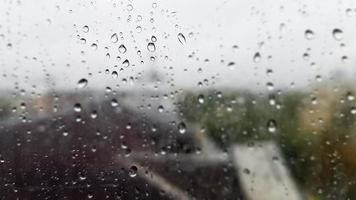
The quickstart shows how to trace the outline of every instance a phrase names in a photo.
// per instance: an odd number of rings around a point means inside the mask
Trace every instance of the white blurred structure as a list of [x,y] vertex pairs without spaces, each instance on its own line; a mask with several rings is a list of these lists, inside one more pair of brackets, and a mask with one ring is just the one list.
[[302,200],[301,194],[294,182],[285,164],[280,151],[276,144],[273,142],[260,142],[262,143],[257,143],[252,147],[245,145],[238,144],[233,146],[231,150],[231,154],[234,165],[238,173],[240,182],[247,199],[252,200]]

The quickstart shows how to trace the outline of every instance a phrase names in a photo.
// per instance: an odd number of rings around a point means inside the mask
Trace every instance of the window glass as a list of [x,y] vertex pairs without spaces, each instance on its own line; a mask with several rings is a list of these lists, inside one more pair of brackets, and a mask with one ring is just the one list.
[[178,1],[124,0],[89,1],[2,0],[0,6],[0,199],[204,199],[299,200],[303,199],[322,200],[356,199],[356,102],[355,97],[356,1],[256,0],[245,1],[219,0],[182,0]]

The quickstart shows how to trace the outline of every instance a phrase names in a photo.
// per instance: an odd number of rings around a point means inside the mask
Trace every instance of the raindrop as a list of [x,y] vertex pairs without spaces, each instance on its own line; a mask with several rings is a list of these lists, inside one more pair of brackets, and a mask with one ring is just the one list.
[[97,110],[96,112],[95,110],[91,112],[90,116],[92,119],[96,119],[97,117]]
[[82,88],[86,87],[88,83],[88,80],[84,78],[82,79],[80,79],[77,84],[77,88],[81,89]]
[[111,42],[116,43],[118,42],[118,37],[117,33],[114,33],[111,37]]
[[230,62],[226,65],[231,69],[234,69],[235,66],[235,62]]
[[272,119],[273,120],[269,120],[267,123],[267,128],[268,132],[272,133],[276,132],[277,126],[277,125],[276,121]]
[[80,103],[76,103],[74,106],[74,111],[77,112],[81,112],[82,108],[81,109],[81,104]]
[[271,69],[267,69],[266,72],[267,76],[271,76],[273,74],[273,70]]
[[310,56],[309,53],[304,53],[303,56],[304,61],[305,60],[309,60]]
[[132,177],[132,178],[137,176],[137,172],[138,170],[136,166],[134,165],[132,165],[129,170],[129,176]]
[[181,33],[180,32],[177,36],[179,41],[181,44],[185,44],[186,43],[186,39],[184,35]]
[[141,26],[137,26],[136,28],[136,32],[139,33],[142,31],[142,27]]
[[347,56],[342,56],[341,59],[342,62],[345,63],[347,62],[348,58]]
[[309,29],[307,29],[304,34],[305,38],[309,40],[310,40],[314,39],[314,35],[315,35],[313,31]]
[[164,107],[161,105],[158,106],[158,110],[161,114],[164,110]]
[[124,67],[129,67],[130,63],[129,60],[125,59],[122,64]]
[[98,49],[98,45],[96,43],[92,43],[91,46],[91,47],[93,50],[97,50]]
[[256,52],[253,57],[253,61],[256,63],[260,62],[261,60],[261,54],[258,52]]
[[274,89],[274,84],[272,82],[268,82],[266,85],[268,90],[270,91]]
[[83,32],[87,33],[88,31],[89,33],[89,28],[86,24],[84,27],[83,25]]
[[118,49],[121,54],[123,54],[127,51],[126,47],[122,44],[121,44]]
[[356,107],[352,107],[350,111],[351,114],[356,115]]
[[346,96],[348,101],[353,101],[355,98],[351,92],[348,92]]
[[315,78],[317,82],[321,82],[322,80],[322,76],[321,75],[317,75]]
[[133,9],[133,8],[132,4],[128,4],[127,6],[127,10],[130,11],[134,10]]
[[147,47],[148,51],[153,52],[156,50],[155,44],[151,42],[149,43],[148,43]]
[[345,12],[346,12],[346,15],[350,17],[351,15],[352,17],[352,12],[353,12],[351,8],[347,8]]
[[86,44],[86,39],[85,38],[81,38],[80,41],[82,44]]
[[113,78],[117,78],[118,76],[118,75],[117,71],[112,71],[112,76]]
[[334,39],[338,41],[342,40],[343,36],[343,31],[340,29],[336,29],[338,28],[334,29],[333,28],[332,34]]
[[184,122],[182,122],[178,124],[178,129],[180,134],[185,134],[187,130],[186,131],[186,126]]
[[198,98],[198,102],[201,104],[203,104],[205,100],[204,97],[204,95],[199,95]]
[[112,99],[111,102],[111,106],[113,107],[117,107],[119,105],[117,99]]

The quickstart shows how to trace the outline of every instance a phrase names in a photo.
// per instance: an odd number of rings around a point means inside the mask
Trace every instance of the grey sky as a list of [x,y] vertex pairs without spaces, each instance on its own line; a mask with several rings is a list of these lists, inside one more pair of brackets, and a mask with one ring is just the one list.
[[[356,33],[356,1],[321,0],[317,1],[268,0],[232,1],[211,0],[119,1],[64,1],[28,0],[16,2],[5,0],[0,3],[0,34],[4,34],[0,39],[0,72],[8,76],[1,76],[2,87],[13,88],[18,81],[20,89],[35,85],[40,89],[48,86],[43,85],[47,72],[51,83],[55,83],[56,87],[75,88],[78,80],[86,77],[89,81],[88,88],[102,88],[118,84],[123,87],[122,78],[136,77],[140,73],[145,76],[151,67],[166,76],[160,87],[165,87],[167,81],[179,87],[197,87],[198,83],[208,79],[208,88],[214,82],[214,86],[235,87],[265,88],[266,82],[273,82],[277,88],[289,86],[294,81],[296,88],[315,83],[317,74],[321,76],[323,82],[333,77],[334,72],[342,73],[351,78],[355,75],[355,61],[354,54],[356,46],[354,37]],[[156,51],[152,53],[147,50],[147,45],[152,35],[157,36]],[[113,70],[118,70],[126,58],[130,61],[130,66],[122,71],[118,71],[118,77],[114,78],[111,74]],[[332,32],[336,28],[343,30],[342,40],[333,39]],[[123,35],[116,44],[110,40],[111,35],[121,31]],[[304,33],[308,28],[314,32],[314,37],[310,40],[306,39]],[[253,55],[257,52],[261,53],[261,62],[253,63]],[[186,36],[186,44],[181,44],[177,37],[178,32]],[[134,81],[124,87],[141,87],[142,82]],[[123,43],[127,49],[126,53],[120,54],[117,47]],[[309,60],[302,59],[305,52],[310,54]],[[273,73],[267,77],[266,69],[272,69]],[[92,42],[98,45],[97,51],[91,47]],[[83,45],[79,38],[84,38],[87,42]],[[156,61],[150,61],[150,56],[156,56]],[[346,61],[342,62],[341,56],[349,57]],[[235,66],[227,67],[229,62],[234,62]],[[89,28],[89,32],[83,31],[86,24]],[[141,56],[137,55],[137,50],[141,50]],[[110,53],[110,59],[106,58],[106,53]],[[105,74],[105,69],[109,69],[109,74]],[[137,26],[143,28],[140,33]],[[120,62],[115,58],[121,56]],[[153,3],[158,4],[155,9]],[[192,58],[187,56],[193,53]]]

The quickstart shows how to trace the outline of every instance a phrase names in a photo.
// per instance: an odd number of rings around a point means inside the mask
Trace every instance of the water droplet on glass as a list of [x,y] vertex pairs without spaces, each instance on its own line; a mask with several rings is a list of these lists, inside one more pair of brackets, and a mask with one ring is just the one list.
[[178,129],[180,134],[185,134],[187,130],[186,131],[186,126],[184,122],[182,122],[178,124]]
[[347,62],[348,58],[347,56],[342,56],[341,59],[342,62],[345,63]]
[[161,105],[158,106],[158,110],[161,114],[164,110],[164,107]]
[[117,107],[119,105],[117,99],[112,99],[111,102],[111,106],[113,107]]
[[111,42],[116,43],[118,42],[118,37],[117,33],[114,33],[111,37]]
[[154,36],[151,36],[151,40],[152,42],[156,42],[157,40],[158,39]]
[[350,111],[351,114],[356,115],[356,107],[352,107]]
[[85,38],[81,38],[80,40],[81,44],[86,44],[86,39]]
[[204,99],[204,95],[199,95],[198,98],[198,102],[201,104],[203,104],[205,100]]
[[89,28],[86,24],[84,27],[83,25],[83,32],[87,33],[88,31],[89,33]]
[[118,49],[121,54],[123,54],[127,51],[126,47],[122,44],[121,44]]
[[128,61],[127,59],[123,61],[122,65],[125,67],[129,67],[130,64],[129,59]]
[[138,170],[136,166],[134,165],[130,167],[129,172],[129,176],[132,177],[132,178],[137,176],[137,172]]
[[81,109],[81,104],[80,103],[76,103],[74,106],[74,111],[77,112],[81,112],[82,108]]
[[272,119],[273,120],[269,120],[267,123],[267,128],[268,132],[272,133],[276,132],[277,126],[277,125],[276,121]]
[[266,85],[268,90],[270,91],[274,89],[274,84],[272,82],[268,82]]
[[334,39],[340,41],[338,40],[342,40],[343,36],[343,31],[339,29],[335,28],[337,29],[333,29],[332,34]]
[[234,69],[235,65],[235,62],[229,62],[227,66],[231,69]]
[[118,78],[118,75],[117,71],[112,71],[112,73],[111,73],[113,78]]
[[82,88],[86,87],[88,83],[88,80],[84,78],[82,79],[80,79],[77,84],[77,88],[81,89]]
[[148,51],[153,52],[156,50],[155,44],[151,42],[149,43],[148,43],[147,47]]
[[184,35],[181,33],[180,32],[177,36],[179,41],[181,44],[185,44],[186,43],[186,39]]
[[352,12],[353,12],[351,8],[347,8],[345,12],[346,12],[346,15],[350,17],[351,15],[352,17]]
[[98,45],[96,43],[92,43],[91,46],[91,47],[93,50],[97,50],[98,49]]
[[253,57],[253,62],[257,63],[261,61],[261,54],[258,52],[256,52]]
[[97,110],[96,112],[95,110],[91,112],[90,116],[92,119],[96,119],[97,117]]
[[348,92],[346,96],[348,101],[353,101],[355,99],[354,95],[350,92]]
[[133,9],[133,8],[132,4],[128,4],[127,6],[127,10],[130,11],[134,10]]
[[309,29],[307,29],[304,34],[305,38],[309,40],[310,40],[314,39],[315,35],[313,31]]

